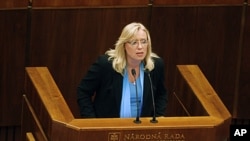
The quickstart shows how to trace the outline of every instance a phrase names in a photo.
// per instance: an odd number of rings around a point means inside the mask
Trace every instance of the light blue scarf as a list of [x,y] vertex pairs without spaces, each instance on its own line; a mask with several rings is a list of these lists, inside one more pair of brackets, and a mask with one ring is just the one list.
[[[122,98],[121,102],[120,117],[123,118],[128,118],[132,117],[131,113],[130,96],[130,91],[128,75],[127,69],[126,68],[124,72],[123,83]],[[139,106],[142,107],[143,99],[143,92],[144,82],[143,84],[144,80],[144,67],[143,63],[141,63],[140,68],[140,74],[137,80],[137,84],[138,84],[138,80],[141,86],[141,100],[140,100],[141,102]]]

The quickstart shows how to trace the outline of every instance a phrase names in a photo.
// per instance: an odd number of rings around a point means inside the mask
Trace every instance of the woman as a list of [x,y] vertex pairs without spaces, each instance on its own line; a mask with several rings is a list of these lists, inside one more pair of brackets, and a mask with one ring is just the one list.
[[[140,23],[130,23],[124,27],[120,36],[115,45],[115,49],[111,49],[106,51],[105,55],[100,56],[94,64],[90,68],[85,76],[80,83],[77,90],[78,102],[80,109],[80,113],[83,118],[107,118],[116,117],[127,118],[139,116],[148,117],[153,115],[153,106],[150,79],[152,79],[153,91],[155,102],[155,112],[156,116],[164,116],[167,102],[167,95],[164,83],[164,64],[162,59],[152,52],[150,35],[147,29]],[[134,74],[132,74],[132,69],[134,70]],[[150,75],[147,75],[149,71]]]

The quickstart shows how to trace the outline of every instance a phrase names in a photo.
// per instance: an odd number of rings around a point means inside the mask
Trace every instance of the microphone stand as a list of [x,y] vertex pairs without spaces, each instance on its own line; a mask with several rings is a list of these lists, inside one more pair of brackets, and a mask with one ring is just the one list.
[[153,111],[153,116],[151,120],[149,121],[152,123],[158,123],[158,120],[156,120],[156,114],[155,107],[155,103],[153,89],[152,80],[151,79],[150,72],[147,71],[148,77],[149,77],[150,85],[151,93],[152,97]]

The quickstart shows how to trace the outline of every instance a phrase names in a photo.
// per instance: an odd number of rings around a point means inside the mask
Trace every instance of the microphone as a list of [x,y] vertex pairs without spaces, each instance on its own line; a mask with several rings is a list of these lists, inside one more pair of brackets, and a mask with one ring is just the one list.
[[149,121],[152,123],[158,123],[158,121],[156,119],[156,115],[155,104],[154,95],[152,82],[151,78],[150,73],[148,70],[144,71],[148,74],[148,76],[150,83],[151,94],[152,98],[153,112],[153,116],[151,120]]
[[134,123],[138,123],[137,124],[141,123],[140,119],[139,118],[139,107],[138,94],[137,86],[136,79],[136,73],[135,69],[132,69],[131,72],[134,78],[136,91],[136,97],[137,111],[137,116],[135,121],[134,119]]

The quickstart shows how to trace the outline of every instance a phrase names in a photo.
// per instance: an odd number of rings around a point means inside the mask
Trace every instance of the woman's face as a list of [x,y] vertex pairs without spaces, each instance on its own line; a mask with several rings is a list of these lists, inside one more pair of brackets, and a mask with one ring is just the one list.
[[134,63],[138,62],[139,64],[143,59],[144,61],[145,55],[146,57],[148,45],[147,36],[146,32],[140,29],[138,32],[136,32],[134,36],[126,43],[125,44],[125,48],[127,60],[129,62]]

